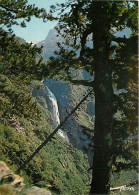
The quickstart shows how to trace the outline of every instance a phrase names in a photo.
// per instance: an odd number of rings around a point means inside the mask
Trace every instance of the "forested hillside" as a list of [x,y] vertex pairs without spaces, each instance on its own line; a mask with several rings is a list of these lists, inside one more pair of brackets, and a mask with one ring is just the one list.
[[[137,84],[137,66],[138,52],[137,47],[138,43],[137,36],[138,27],[137,22],[137,11],[138,3],[126,1],[103,1],[77,0],[60,3],[51,6],[48,14],[44,8],[40,9],[34,5],[29,5],[26,0],[21,1],[11,0],[0,0],[0,106],[0,162],[0,170],[7,165],[13,172],[18,174],[25,179],[25,186],[20,181],[17,186],[11,183],[15,176],[3,171],[0,175],[0,194],[6,195],[23,194],[29,195],[28,190],[32,187],[36,186],[49,191],[49,194],[77,195],[98,194],[113,194],[132,195],[137,194],[137,166],[138,162],[137,155]],[[50,31],[45,41],[41,41],[38,45],[28,43],[21,38],[15,36],[12,30],[12,25],[19,25],[21,28],[26,27],[26,23],[30,21],[32,16],[44,21],[44,22],[56,20],[58,23],[55,29]],[[68,139],[67,140],[58,132],[54,134],[47,144],[43,146],[41,150],[37,148],[47,140],[49,136],[53,131],[69,114],[88,93],[90,89],[93,91],[76,112],[60,129],[61,132],[67,132]],[[129,33],[127,37],[123,32],[128,29]],[[34,157],[30,158],[33,153],[37,151]],[[53,53],[56,48],[57,51]]]

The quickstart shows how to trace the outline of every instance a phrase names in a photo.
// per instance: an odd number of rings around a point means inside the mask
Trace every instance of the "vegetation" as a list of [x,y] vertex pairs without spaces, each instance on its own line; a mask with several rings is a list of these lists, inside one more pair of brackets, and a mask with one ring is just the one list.
[[[60,77],[66,80],[70,80],[72,83],[80,85],[90,86],[94,89],[95,97],[95,121],[94,144],[93,171],[92,175],[93,177],[90,193],[93,194],[105,194],[109,193],[111,181],[112,172],[116,170],[118,172],[124,169],[136,169],[137,163],[137,145],[136,141],[137,131],[137,7],[138,3],[136,1],[132,2],[126,1],[121,2],[113,1],[93,1],[85,0],[81,1],[76,0],[74,1],[69,1],[64,4],[58,4],[55,6],[51,6],[51,10],[49,16],[51,20],[58,20],[60,24],[56,28],[58,32],[66,41],[62,44],[58,43],[60,51],[55,53],[60,56],[57,58],[51,58],[48,65],[55,68],[51,75],[59,72]],[[94,79],[93,81],[77,80],[72,74],[75,69],[84,69],[92,75]],[[122,31],[127,28],[131,29],[131,33],[129,37],[119,37],[114,34],[118,31]],[[53,13],[58,12],[58,17],[53,17]],[[121,113],[119,117],[116,117],[117,113]],[[88,40],[91,40],[91,42],[88,47]],[[78,58],[76,53],[80,53]]]
[[[13,31],[11,29],[12,25],[20,25],[22,27],[26,27],[26,22],[28,22],[30,21],[32,16],[35,16],[37,18],[41,18],[45,21],[47,15],[45,10],[44,8],[40,9],[36,7],[34,6],[36,5],[30,5],[26,3],[29,1],[25,0],[0,0],[0,14],[1,16],[0,21],[0,25],[2,25],[8,28],[9,31]],[[18,20],[19,19],[21,20]]]
[[[52,132],[52,128],[50,124],[48,124],[49,118],[49,114],[47,110],[41,107],[31,95],[30,90],[22,82],[18,80],[18,83],[15,79],[11,80],[5,76],[1,76],[0,85],[0,102],[2,106],[0,112],[1,113],[0,128],[1,132],[0,137],[0,146],[1,160],[3,160],[7,163],[16,171],[18,167],[22,165],[24,161],[28,158],[37,146]],[[41,152],[30,162],[25,171],[21,172],[29,182],[30,186],[32,182],[32,184],[50,189],[55,193],[72,193],[70,194],[86,193],[87,189],[85,185],[89,183],[89,176],[87,172],[89,165],[87,161],[87,157],[81,152],[74,148],[60,137],[57,135],[47,146],[43,148]]]
[[[32,85],[38,85],[37,81],[30,85],[31,79],[36,79],[41,80],[45,74],[46,77],[48,72],[45,64],[40,56],[42,48],[38,48],[29,44],[14,36],[11,29],[12,25],[18,25],[25,26],[25,22],[29,22],[32,16],[34,15],[39,18],[46,19],[46,12],[42,9],[35,8],[35,5],[27,5],[27,1],[18,1],[14,0],[10,1],[1,0],[0,11],[1,16],[0,23],[1,26],[0,31],[0,73],[1,71],[0,80],[0,102],[1,106],[0,111],[0,160],[4,160],[15,172],[32,153],[52,131],[51,125],[49,124],[50,118],[49,112],[41,106],[31,94]],[[59,136],[57,134],[54,139],[36,155],[32,161],[28,165],[25,170],[21,170],[21,173],[28,182],[28,185],[35,185],[49,189],[55,194],[85,194],[88,190],[87,184],[89,183],[90,179],[89,175],[87,171],[89,167],[87,157],[80,151],[74,148]],[[2,27],[2,25],[10,31],[10,33],[5,31]],[[17,19],[21,19],[23,21],[19,24]]]
[[4,74],[11,77],[12,76],[17,77],[27,83],[28,83],[33,79],[37,79],[41,80],[45,73],[45,76],[47,76],[47,72],[46,65],[43,61],[43,58],[41,57],[37,59],[40,55],[42,51],[42,48],[37,48],[37,46],[32,46],[31,44],[19,43],[15,36],[9,34],[1,29],[0,30],[0,52],[1,50],[0,57],[0,64],[1,62],[0,70],[1,74]]
[[[75,84],[94,88],[95,98],[95,120],[93,170],[90,194],[110,194],[111,174],[120,173],[124,178],[127,170],[136,170],[137,164],[137,146],[136,142],[137,136],[137,38],[137,2],[121,1],[101,1],[79,0],[69,1],[65,4],[57,4],[57,6],[51,6],[50,14],[46,14],[45,10],[36,8],[35,5],[27,5],[27,0],[19,1],[14,0],[10,1],[0,0],[0,12],[1,16],[0,23],[1,27],[0,32],[0,100],[1,105],[0,112],[0,147],[1,159],[8,163],[13,169],[17,170],[23,163],[48,135],[52,131],[52,127],[48,122],[50,117],[48,111],[42,107],[31,95],[31,91],[28,87],[32,79],[36,79],[40,80],[45,76],[53,77],[58,74],[60,78],[67,80]],[[87,157],[80,151],[74,148],[57,135],[54,139],[37,154],[22,173],[29,180],[29,184],[33,184],[44,187],[51,190],[55,194],[88,194],[89,190],[90,178],[87,171],[89,167]],[[65,40],[64,46],[58,42],[60,50],[57,54],[59,58],[51,58],[46,65],[40,56],[42,48],[38,48],[29,44],[19,43],[13,34],[11,29],[12,25],[20,25],[25,28],[25,22],[29,22],[33,15],[38,18],[54,20],[58,18],[59,22],[57,30]],[[83,69],[91,74],[93,80],[77,80],[73,75],[73,70]],[[129,37],[116,37],[114,32],[123,30],[130,27],[131,33]],[[53,17],[53,12],[59,12],[58,17],[60,18]],[[85,123],[88,119],[84,118],[85,122],[81,121],[79,117],[79,123]],[[87,46],[88,40],[91,40],[91,46]],[[8,34],[4,29],[9,30]],[[79,56],[75,55],[79,52]]]
[[[21,1],[13,0],[4,1],[6,0],[0,0],[0,12],[1,16],[0,21],[0,61],[1,65],[0,68],[0,72],[8,76],[17,76],[22,80],[26,81],[26,83],[28,83],[33,79],[39,79],[39,80],[43,78],[43,71],[46,76],[47,76],[46,69],[46,65],[43,61],[42,57],[40,57],[40,55],[42,51],[42,47],[38,48],[36,46],[32,46],[32,44],[24,44],[24,41],[14,35],[12,30],[12,26],[15,25],[19,25],[22,27],[26,27],[26,23],[30,21],[32,16],[34,16],[37,18],[43,19],[43,21],[46,21],[46,18],[47,14],[44,8],[40,9],[34,5],[29,5],[27,0],[19,0]],[[19,39],[20,43],[18,41]]]

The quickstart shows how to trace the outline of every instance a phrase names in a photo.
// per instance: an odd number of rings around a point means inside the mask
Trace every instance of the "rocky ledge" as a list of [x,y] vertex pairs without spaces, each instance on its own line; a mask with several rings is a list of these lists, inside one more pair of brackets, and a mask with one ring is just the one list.
[[36,186],[27,187],[25,183],[24,182],[24,178],[19,176],[20,175],[14,174],[14,173],[6,164],[5,162],[1,161],[0,162],[0,195],[41,195],[51,195],[53,194],[49,191],[43,188],[40,188]]

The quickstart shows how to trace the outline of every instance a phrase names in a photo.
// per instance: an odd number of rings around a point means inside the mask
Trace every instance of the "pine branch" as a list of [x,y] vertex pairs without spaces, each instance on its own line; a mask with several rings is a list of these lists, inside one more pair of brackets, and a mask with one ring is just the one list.
[[13,9],[13,8],[2,5],[0,5],[1,8],[7,10],[5,11],[17,13],[19,12],[19,10]]
[[86,40],[88,35],[92,33],[92,28],[90,27],[85,31],[83,33],[81,39],[81,47],[80,56],[81,58],[84,53],[85,51]]
[[119,43],[127,43],[128,39],[124,36],[125,37],[119,37],[113,36],[112,39],[112,41]]
[[85,80],[74,80],[70,79],[69,81],[74,84],[77,85],[87,86],[92,87],[94,82],[93,81]]

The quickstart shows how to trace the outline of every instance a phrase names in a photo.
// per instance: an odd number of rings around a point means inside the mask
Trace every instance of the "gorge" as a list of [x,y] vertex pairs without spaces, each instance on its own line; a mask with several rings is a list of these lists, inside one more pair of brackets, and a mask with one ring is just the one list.
[[[60,122],[60,120],[63,121],[68,114],[69,111],[69,113],[73,110],[75,106],[83,96],[87,89],[83,87],[73,86],[68,83],[64,81],[59,81],[48,79],[49,80],[45,80],[42,82],[37,84],[38,88],[37,86],[33,88],[32,94],[43,107],[44,109],[49,110],[52,118],[51,123],[54,129]],[[92,114],[91,111],[93,108],[94,103],[90,104],[89,100],[88,103],[83,104],[80,109],[76,112],[77,117],[73,116],[68,121],[58,133],[58,134],[75,147],[82,151],[86,154],[88,155],[90,164],[92,164],[92,142],[93,130],[92,132],[93,124],[92,118],[90,115]],[[84,114],[83,109],[87,110]]]

